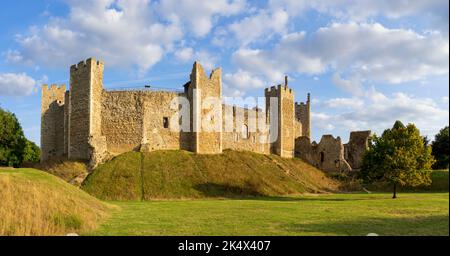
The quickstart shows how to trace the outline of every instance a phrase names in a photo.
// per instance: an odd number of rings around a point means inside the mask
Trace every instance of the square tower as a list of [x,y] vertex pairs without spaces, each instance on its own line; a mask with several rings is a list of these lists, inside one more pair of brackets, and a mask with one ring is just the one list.
[[296,118],[300,121],[302,128],[301,136],[304,136],[310,139],[311,137],[311,124],[310,113],[311,109],[310,102],[310,93],[307,94],[307,100],[305,104],[305,102],[295,103],[295,114]]
[[191,73],[189,86],[187,90],[187,94],[189,99],[191,111],[190,120],[191,118],[191,151],[202,154],[213,154],[222,153],[222,86],[221,69],[219,68],[212,71],[209,78],[207,77],[203,68],[198,62],[195,62]]
[[91,58],[70,67],[70,101],[68,127],[68,159],[89,160],[90,156],[89,139],[90,136],[101,136],[101,109],[103,85],[103,72],[104,66],[103,62],[98,61],[93,58]]
[[66,88],[64,84],[59,87],[55,84],[52,84],[50,88],[46,85],[42,85],[41,106],[41,162],[51,158],[64,156],[66,152],[65,148],[66,148],[65,142],[66,138],[65,133],[66,128],[65,123],[65,116],[68,114],[65,112],[66,98]]
[[[288,86],[286,77],[284,85],[273,86],[265,89],[266,107],[266,112],[268,116],[267,120],[270,122],[271,143],[270,148],[270,153],[276,154],[282,157],[290,158],[294,157],[295,139],[295,123],[294,92]],[[276,107],[272,105],[276,103]]]

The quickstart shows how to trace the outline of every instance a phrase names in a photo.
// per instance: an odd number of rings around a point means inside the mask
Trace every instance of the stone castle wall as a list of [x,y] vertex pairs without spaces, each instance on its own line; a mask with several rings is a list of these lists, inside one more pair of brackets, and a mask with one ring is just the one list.
[[[256,153],[269,154],[268,133],[264,127],[259,127],[262,122],[265,126],[266,120],[266,113],[259,110],[248,109],[224,104],[223,107],[223,122],[224,132],[222,133],[223,139],[223,148],[226,149],[251,151]],[[226,118],[228,120],[232,120],[232,123],[228,124],[225,123]],[[229,124],[232,127],[224,127]],[[258,120],[260,118],[263,120]]]
[[44,161],[50,158],[58,157],[62,157],[66,154],[65,145],[65,113],[66,89],[65,85],[58,86],[53,83],[50,88],[45,84],[42,88],[41,115],[41,159]]
[[[118,154],[134,150],[139,150],[142,145],[145,147],[144,151],[149,151],[167,149],[180,149],[182,144],[180,133],[172,130],[175,120],[169,120],[177,113],[178,109],[171,109],[170,104],[174,98],[185,95],[173,92],[135,91],[116,91],[110,92],[104,91],[103,95],[102,110],[102,135],[106,137],[108,149],[112,154]],[[168,121],[169,127],[164,127],[165,120]]]
[[[70,92],[63,86],[42,86],[41,144],[43,161],[52,157],[66,157],[70,159],[89,160],[93,166],[111,156],[134,150],[146,151],[183,149],[203,154],[214,154],[221,153],[223,149],[243,150],[266,154],[272,153],[285,157],[300,157],[323,170],[332,171],[341,171],[360,166],[362,156],[367,148],[368,132],[352,133],[350,142],[344,146],[339,138],[335,139],[330,135],[323,137],[319,144],[310,142],[310,95],[305,103],[295,103],[293,90],[288,87],[287,76],[284,84],[265,89],[266,105],[265,111],[222,104],[222,90],[221,69],[215,69],[208,78],[201,64],[194,63],[189,82],[184,85],[184,92],[159,91],[140,90],[136,91],[108,91],[103,89],[103,63],[92,58],[70,67]],[[188,117],[179,115],[182,110],[188,111]],[[189,109],[185,110],[182,105],[189,102]],[[230,128],[225,120],[229,118],[232,120]],[[218,130],[205,130],[209,125]],[[187,126],[189,131],[179,129]],[[277,107],[273,111],[271,104]],[[210,102],[212,96],[216,101]]]

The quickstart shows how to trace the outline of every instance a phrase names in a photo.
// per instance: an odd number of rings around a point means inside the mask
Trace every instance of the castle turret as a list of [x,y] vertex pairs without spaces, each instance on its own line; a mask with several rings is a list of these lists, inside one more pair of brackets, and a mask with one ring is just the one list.
[[222,105],[221,101],[222,93],[222,85],[221,70],[220,68],[213,70],[209,78],[207,77],[203,68],[198,62],[195,62],[191,73],[190,80],[191,80],[187,92],[191,108],[191,143],[190,147],[193,152],[204,154],[214,154],[222,152]]
[[101,136],[101,110],[102,92],[103,88],[102,84],[104,67],[103,63],[92,58],[91,58],[70,67],[70,113],[68,123],[69,128],[68,135],[68,155],[69,159],[89,160],[90,156],[89,137]]
[[[288,87],[287,77],[285,77],[285,84],[283,85],[274,86],[265,89],[266,105],[266,112],[268,115],[268,120],[270,123],[270,131],[271,135],[270,144],[270,152],[281,156],[282,157],[292,158],[294,155],[295,126],[294,122],[295,118],[294,99],[294,91]],[[273,104],[278,105],[274,108]]]
[[301,125],[302,129],[301,136],[305,136],[306,137],[311,138],[311,124],[310,113],[311,109],[310,102],[310,93],[307,94],[307,99],[306,103],[302,102],[298,103],[295,103],[295,115],[298,120],[300,120]]
[[62,157],[66,151],[65,146],[65,113],[66,89],[65,85],[57,86],[56,84],[52,84],[50,88],[46,85],[42,85],[41,116],[41,161],[44,161],[50,158],[58,157]]

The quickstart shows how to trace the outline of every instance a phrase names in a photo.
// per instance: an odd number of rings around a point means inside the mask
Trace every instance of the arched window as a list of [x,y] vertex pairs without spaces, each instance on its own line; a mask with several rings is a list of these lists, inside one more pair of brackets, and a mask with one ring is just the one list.
[[248,126],[244,124],[242,127],[242,139],[248,139],[249,137],[249,135]]

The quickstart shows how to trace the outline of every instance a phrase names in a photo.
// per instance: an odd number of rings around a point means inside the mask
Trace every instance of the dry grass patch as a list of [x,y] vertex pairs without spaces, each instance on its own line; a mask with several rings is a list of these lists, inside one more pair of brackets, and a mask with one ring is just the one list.
[[60,179],[44,172],[32,169],[0,169],[0,235],[64,235],[72,232],[79,233],[89,231],[96,228],[101,221],[108,217],[111,210],[117,208],[104,203]]

